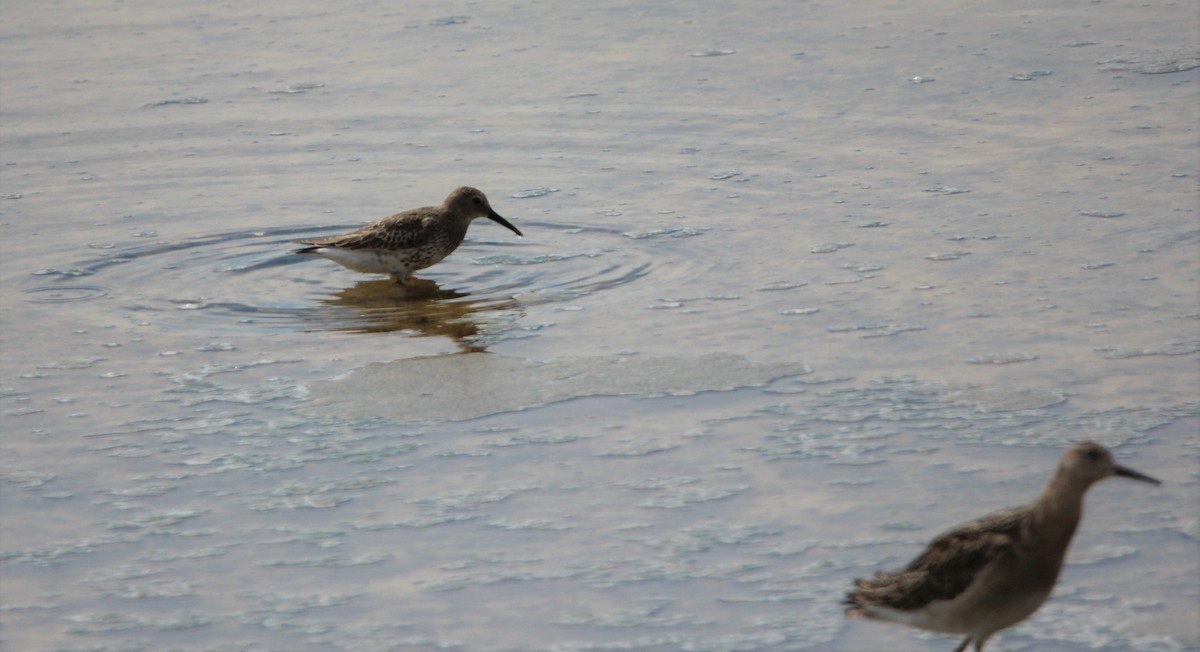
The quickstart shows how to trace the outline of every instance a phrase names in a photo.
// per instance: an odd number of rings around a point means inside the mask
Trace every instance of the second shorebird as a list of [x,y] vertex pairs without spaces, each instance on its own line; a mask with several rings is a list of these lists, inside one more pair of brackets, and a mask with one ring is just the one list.
[[1091,441],[1068,447],[1051,479],[1038,499],[1029,505],[999,512],[962,525],[938,537],[902,571],[877,573],[873,578],[856,580],[856,589],[846,596],[847,615],[894,622],[936,632],[967,635],[954,652],[962,652],[973,643],[975,652],[981,652],[990,636],[1029,617],[1044,603],[1054,587],[1071,540],[1081,517],[1084,494],[1093,483],[1114,475],[1156,484],[1160,481],[1117,464],[1107,449]]
[[352,270],[364,273],[390,274],[400,284],[409,284],[415,271],[429,267],[441,261],[461,244],[472,221],[479,217],[486,217],[508,228],[519,236],[524,234],[492,209],[486,197],[480,190],[469,187],[460,187],[450,193],[441,205],[417,208],[387,217],[348,234],[298,241],[308,246],[293,252],[324,257]]

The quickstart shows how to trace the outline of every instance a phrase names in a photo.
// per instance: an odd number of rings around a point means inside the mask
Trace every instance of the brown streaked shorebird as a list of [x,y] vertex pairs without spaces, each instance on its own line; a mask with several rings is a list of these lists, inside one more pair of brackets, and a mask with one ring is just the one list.
[[292,253],[317,255],[326,258],[352,270],[364,273],[388,274],[399,283],[408,285],[414,272],[434,265],[450,254],[461,244],[472,221],[479,217],[486,217],[506,227],[522,238],[522,232],[492,209],[486,197],[480,190],[469,187],[460,187],[450,193],[441,205],[413,209],[387,217],[348,234],[297,241],[308,246],[297,250]]
[[874,577],[855,580],[856,589],[846,595],[847,616],[884,620],[932,631],[967,636],[954,652],[963,652],[973,643],[975,652],[982,652],[985,643],[996,632],[1016,624],[1033,614],[1044,603],[1055,585],[1069,545],[1081,517],[1084,495],[1093,483],[1115,475],[1159,485],[1160,481],[1115,463],[1110,451],[1095,442],[1082,442],[1067,448],[1054,474],[1038,499],[1026,506],[1001,511],[964,524],[939,536],[901,572],[878,572]]

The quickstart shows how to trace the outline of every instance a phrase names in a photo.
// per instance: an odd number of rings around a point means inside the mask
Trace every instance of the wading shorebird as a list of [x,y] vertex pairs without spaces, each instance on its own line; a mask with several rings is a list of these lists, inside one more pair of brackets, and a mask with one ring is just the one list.
[[523,237],[522,232],[492,209],[486,197],[480,190],[469,187],[460,187],[450,193],[441,205],[413,209],[384,218],[348,234],[298,241],[308,247],[297,249],[292,253],[314,255],[326,258],[354,271],[365,273],[388,274],[403,286],[409,284],[415,271],[429,267],[441,261],[461,244],[472,221],[479,217],[487,217]]
[[982,652],[985,643],[996,632],[1016,624],[1033,614],[1046,600],[1055,585],[1069,545],[1081,517],[1084,496],[1090,485],[1113,475],[1159,485],[1160,481],[1117,464],[1108,449],[1092,441],[1071,445],[1062,456],[1059,466],[1038,499],[1026,506],[1004,510],[964,524],[939,536],[903,570],[856,580],[856,588],[845,597],[847,617],[864,617],[903,624],[930,631],[967,636],[954,652],[963,652],[973,643],[975,652]]

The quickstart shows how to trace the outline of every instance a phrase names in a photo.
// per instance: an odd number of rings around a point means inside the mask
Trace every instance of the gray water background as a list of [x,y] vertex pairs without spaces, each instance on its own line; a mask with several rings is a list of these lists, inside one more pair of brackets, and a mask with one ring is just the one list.
[[[844,621],[838,602],[853,578],[901,565],[951,524],[1034,498],[1068,442],[1090,437],[1113,447],[1121,462],[1165,480],[1163,488],[1113,480],[1095,488],[1055,596],[1032,619],[991,642],[996,651],[1200,649],[1200,537],[1198,487],[1197,14],[1187,3],[1027,2],[291,3],[170,4],[128,1],[7,3],[0,12],[0,479],[0,647],[7,650],[713,650],[948,650],[955,641],[879,624]],[[481,220],[457,253],[421,276],[437,285],[426,297],[403,296],[390,282],[288,254],[291,240],[340,232],[400,210],[435,203],[460,184],[477,185],[526,238]]]

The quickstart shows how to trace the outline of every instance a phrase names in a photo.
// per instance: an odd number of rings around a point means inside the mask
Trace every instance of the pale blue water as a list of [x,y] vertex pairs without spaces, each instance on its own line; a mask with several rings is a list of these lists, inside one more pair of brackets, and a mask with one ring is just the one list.
[[[838,602],[853,578],[900,565],[952,524],[1035,497],[1067,442],[1090,437],[1113,447],[1119,461],[1166,481],[1162,489],[1114,480],[1096,487],[1054,598],[1030,620],[988,644],[998,650],[1182,650],[1199,648],[1197,302],[1195,18],[1178,5],[846,4],[465,5],[361,3],[172,7],[130,2],[8,6],[0,17],[0,313],[3,317],[0,572],[0,648],[16,650],[948,650],[955,640],[843,619]],[[435,203],[461,184],[477,186],[527,237],[479,221],[458,253],[423,274],[437,289],[415,301],[382,280],[288,254],[295,239],[338,232],[407,208]]]

